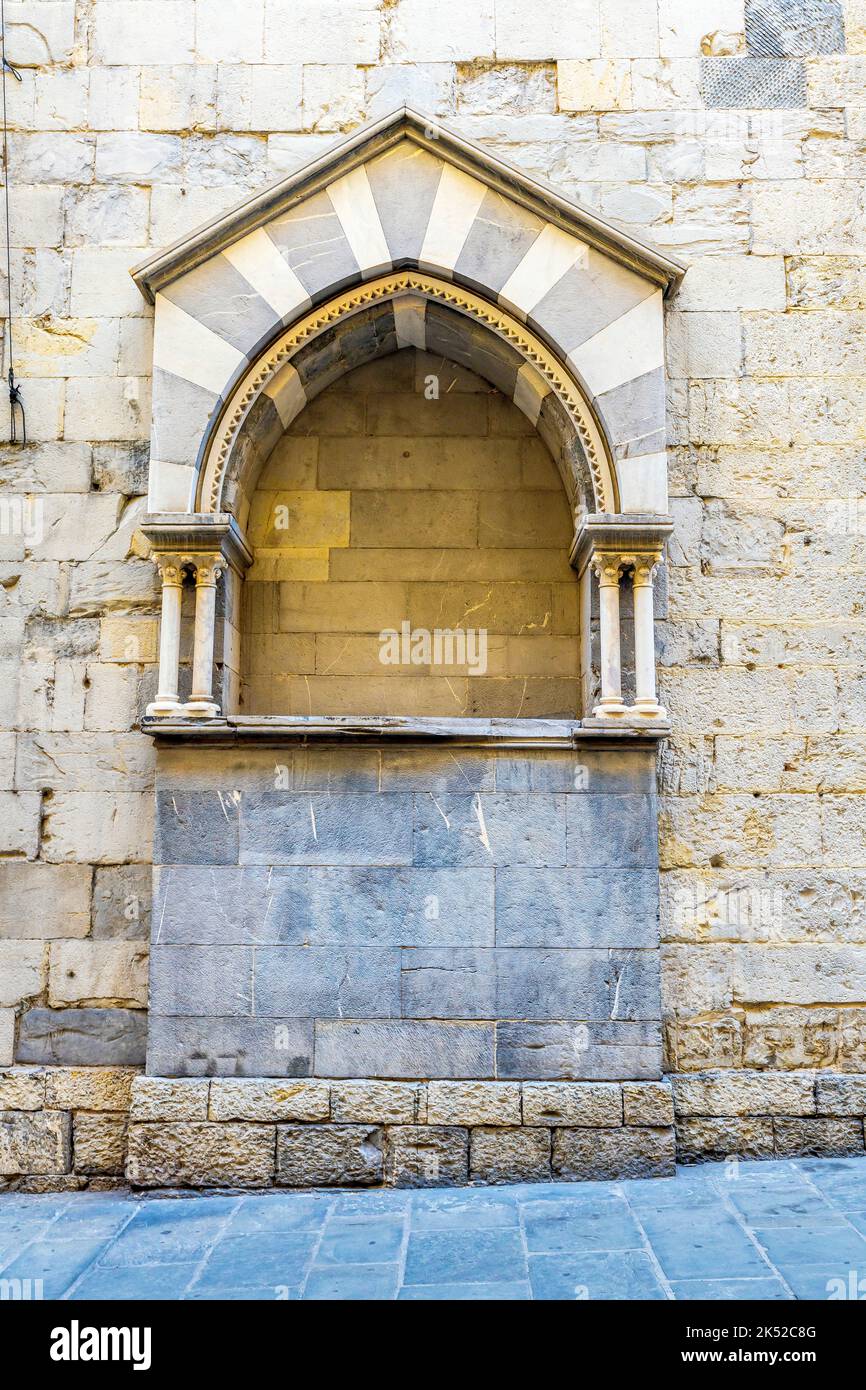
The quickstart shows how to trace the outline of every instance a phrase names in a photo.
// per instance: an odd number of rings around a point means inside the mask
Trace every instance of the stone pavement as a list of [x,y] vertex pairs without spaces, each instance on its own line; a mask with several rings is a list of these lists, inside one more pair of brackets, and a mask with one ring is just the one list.
[[431,1190],[324,1191],[138,1198],[127,1193],[0,1196],[0,1298],[21,1295],[11,1280],[42,1280],[45,1299],[627,1299],[829,1299],[866,1294],[866,1159],[848,1158],[714,1164],[680,1169],[674,1179]]

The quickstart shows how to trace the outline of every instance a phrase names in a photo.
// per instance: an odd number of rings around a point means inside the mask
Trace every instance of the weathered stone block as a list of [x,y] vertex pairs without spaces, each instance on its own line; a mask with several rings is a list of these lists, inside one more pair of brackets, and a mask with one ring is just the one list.
[[49,1000],[52,1005],[65,1003],[99,1004],[116,999],[120,1004],[145,1006],[147,1002],[148,955],[146,947],[139,943],[108,941],[53,941],[50,948]]
[[126,1112],[130,1108],[133,1084],[138,1074],[131,1069],[94,1067],[75,1069],[48,1069],[44,1072],[45,1084],[45,1104],[47,1108]]
[[473,1178],[490,1184],[550,1180],[551,1132],[546,1129],[501,1129],[479,1128],[472,1130],[470,1138],[470,1170]]
[[359,1080],[335,1082],[330,1086],[331,1106],[331,1119],[337,1123],[362,1123],[382,1125],[412,1125],[426,1118],[426,1088],[422,1085],[392,1081]]
[[69,1009],[59,1010],[36,1008],[25,1013],[20,1023],[17,1056],[18,1062],[43,1064],[124,1065],[142,1065],[144,1061],[147,1031],[147,1016],[145,1012],[122,1009]]
[[123,1115],[104,1114],[100,1115],[76,1114],[73,1123],[73,1165],[76,1172],[112,1176],[123,1176],[126,1154],[127,1117]]
[[311,1074],[313,1053],[313,1020],[261,1020],[212,1016],[161,1017],[150,1014],[148,1031],[148,1072],[162,1076],[303,1076]]
[[9,1066],[14,1062],[15,1046],[15,1010],[11,1008],[0,1009],[0,1066]]
[[759,1115],[815,1115],[814,1073],[792,1073],[788,1074],[751,1071],[728,1071],[722,1072],[672,1076],[672,1082],[675,1110],[678,1118],[694,1115],[714,1116]]
[[430,867],[468,865],[495,865],[524,864],[541,866],[565,864],[565,797],[541,793],[534,795],[501,795],[482,793],[475,796],[456,795],[443,798],[437,807],[430,796],[416,796],[415,801],[415,863]]
[[58,1112],[41,1112],[37,1113],[4,1111],[0,1113],[0,1176],[13,1176],[24,1174],[50,1174],[67,1172],[70,1166],[70,1115]]
[[243,1079],[214,1079],[210,1084],[209,1118],[214,1121],[243,1120],[267,1122],[328,1120],[330,1112],[329,1083],[322,1081],[279,1081]]
[[776,1153],[780,1156],[839,1156],[864,1153],[864,1132],[862,1119],[774,1117],[773,1126]]
[[430,1187],[460,1185],[468,1181],[468,1132],[464,1127],[418,1126],[398,1126],[386,1128],[386,1180],[397,1187]]
[[719,1160],[732,1156],[743,1158],[772,1157],[775,1151],[772,1119],[765,1117],[678,1118],[676,1125],[676,1137],[677,1157],[684,1162],[699,1160]]
[[671,1126],[674,1122],[674,1111],[672,1091],[669,1082],[656,1082],[634,1083],[626,1082],[623,1087],[624,1124],[632,1126]]
[[132,1123],[129,1128],[129,1145],[126,1173],[134,1187],[174,1187],[221,1186],[260,1187],[272,1183],[274,1172],[275,1128],[270,1126],[237,1123],[223,1124],[181,1122],[173,1124],[153,1123]]
[[431,1081],[427,1088],[427,1120],[429,1124],[450,1126],[497,1125],[520,1125],[520,1088],[518,1084],[505,1082]]
[[654,870],[618,870],[615,875],[570,868],[507,867],[496,871],[496,929],[498,946],[590,947],[602,940],[611,946],[652,947],[658,942],[658,876]]
[[578,1179],[616,1179],[673,1176],[675,1169],[674,1130],[668,1127],[638,1129],[553,1129],[552,1167],[557,1176]]
[[822,1074],[818,1073],[815,1080],[816,1108],[819,1115],[852,1116],[866,1116],[866,1076]]
[[197,1013],[219,1017],[234,1016],[243,1017],[252,1014],[253,953],[251,948],[239,946],[184,946],[159,943],[151,947],[149,982],[149,1002],[152,1015],[188,1016]]
[[39,994],[44,987],[45,975],[45,949],[39,941],[0,941],[0,1005],[17,1006],[21,1000]]
[[239,805],[233,797],[214,791],[190,792],[176,788],[157,791],[153,852],[153,862],[160,864],[230,864],[238,862],[238,839]]
[[442,1023],[434,1021],[377,1021],[317,1020],[315,1024],[316,1071],[331,1077],[350,1077],[359,1075],[400,1079],[493,1077],[494,1067],[493,1025],[489,1023]]
[[381,1183],[383,1170],[382,1131],[377,1127],[358,1125],[310,1125],[280,1125],[277,1130],[277,1160],[276,1183],[283,1186],[354,1186]]
[[240,862],[244,864],[302,864],[323,865],[410,864],[412,860],[412,797],[398,794],[375,796],[331,796],[319,793],[301,795],[275,791],[245,796],[241,813]]
[[610,1127],[623,1124],[622,1090],[619,1085],[587,1082],[524,1082],[523,1087],[523,1124],[530,1126],[556,1127],[565,1126]]
[[662,1050],[659,1024],[653,1023],[627,1022],[507,1022],[496,1023],[496,1054],[498,1075],[503,1078],[564,1080],[594,1079],[601,1080],[632,1079],[637,1077],[656,1078],[661,1074]]
[[209,1080],[192,1079],[168,1079],[150,1076],[136,1076],[133,1082],[131,1096],[131,1118],[135,1121],[203,1121],[208,1119]]
[[45,1077],[43,1072],[21,1068],[14,1068],[0,1073],[0,1110],[15,1110],[34,1111],[43,1109],[45,1097]]
[[[255,952],[255,1011],[258,1016],[289,1018],[336,1016],[397,1017],[400,1012],[400,951],[395,948],[366,947],[345,949],[338,946],[275,946],[257,948]],[[204,957],[215,948],[203,948]]]

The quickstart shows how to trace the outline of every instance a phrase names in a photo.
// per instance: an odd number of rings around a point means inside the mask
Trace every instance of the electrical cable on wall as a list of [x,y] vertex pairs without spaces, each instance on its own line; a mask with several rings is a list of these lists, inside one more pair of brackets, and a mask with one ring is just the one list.
[[[2,61],[2,109],[3,131],[3,160],[6,228],[6,259],[8,310],[7,330],[8,346],[8,384],[10,407],[10,443],[26,443],[26,416],[20,388],[15,379],[13,353],[11,256],[11,234],[9,216],[9,175],[6,76],[8,70],[18,82],[22,80],[21,75],[6,57],[5,0],[0,0],[0,57]],[[18,439],[17,420],[19,414],[21,423],[21,440]]]

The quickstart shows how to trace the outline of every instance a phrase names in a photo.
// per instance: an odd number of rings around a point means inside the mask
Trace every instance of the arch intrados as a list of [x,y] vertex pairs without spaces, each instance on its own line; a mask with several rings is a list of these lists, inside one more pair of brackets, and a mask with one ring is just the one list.
[[[293,360],[302,349],[341,319],[350,317],[377,303],[415,296],[444,304],[461,316],[480,325],[514,347],[547,391],[552,392],[573,426],[589,468],[596,512],[618,512],[619,498],[611,450],[604,431],[583,384],[546,343],[524,323],[476,293],[426,272],[411,269],[380,276],[331,297],[282,330],[228,385],[209,422],[197,459],[191,509],[201,514],[224,511],[223,492],[232,456],[242,437],[244,425],[257,401],[282,373],[290,373]],[[302,397],[294,414],[298,414],[307,401]],[[284,418],[285,429],[292,422]]]

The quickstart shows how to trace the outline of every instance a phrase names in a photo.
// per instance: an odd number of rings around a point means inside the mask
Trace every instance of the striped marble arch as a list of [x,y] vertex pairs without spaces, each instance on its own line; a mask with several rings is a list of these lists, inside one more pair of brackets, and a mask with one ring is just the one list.
[[132,274],[155,310],[149,511],[156,513],[233,513],[242,527],[257,471],[278,438],[308,401],[344,371],[404,346],[425,347],[471,367],[512,398],[537,427],[556,458],[573,504],[600,513],[666,513],[667,491],[664,421],[664,296],[684,272],[680,264],[417,112],[402,109],[335,146],[329,153],[139,265]]

